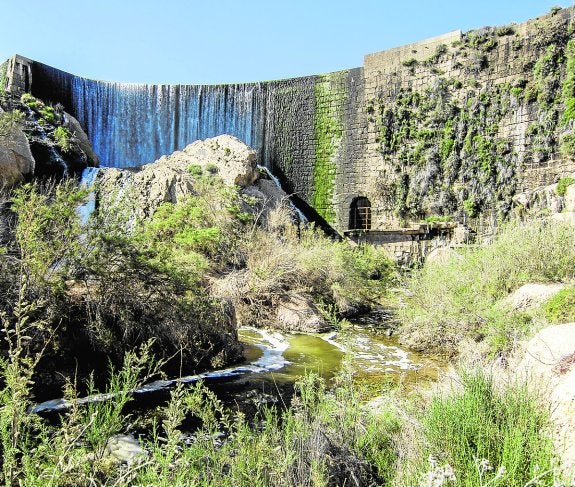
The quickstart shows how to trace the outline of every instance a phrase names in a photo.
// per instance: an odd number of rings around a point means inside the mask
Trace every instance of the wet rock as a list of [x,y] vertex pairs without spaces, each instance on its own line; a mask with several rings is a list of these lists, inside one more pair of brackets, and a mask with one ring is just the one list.
[[68,113],[64,112],[64,121],[63,126],[68,129],[73,136],[75,142],[78,147],[85,156],[85,162],[88,167],[99,167],[99,161],[98,157],[93,150],[87,135],[83,130],[78,120]]

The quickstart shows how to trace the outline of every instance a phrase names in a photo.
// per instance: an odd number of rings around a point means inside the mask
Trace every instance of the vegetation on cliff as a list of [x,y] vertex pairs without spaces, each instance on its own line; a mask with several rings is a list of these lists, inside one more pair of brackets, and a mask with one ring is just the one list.
[[[2,155],[2,167],[0,171],[0,182],[7,184],[31,180],[33,176],[47,178],[61,178],[66,175],[79,175],[87,166],[98,166],[98,160],[91,148],[87,138],[78,122],[65,112],[63,106],[59,104],[53,105],[40,100],[27,93],[19,97],[9,93],[0,93],[0,137],[6,150],[18,141],[17,158],[8,157],[6,153]],[[26,159],[29,167],[22,165],[21,159]]]
[[[534,21],[529,27],[534,33],[528,39],[511,29],[486,28],[464,34],[461,40],[450,46],[440,45],[432,56],[424,62],[409,60],[403,63],[406,78],[398,71],[398,82],[389,82],[389,89],[369,102],[366,111],[371,130],[379,135],[375,139],[387,168],[378,179],[377,197],[385,209],[400,219],[419,219],[431,215],[451,215],[461,220],[487,214],[501,220],[507,217],[525,164],[531,166],[556,158],[573,156],[574,60],[573,25],[568,18],[555,12]],[[499,80],[497,74],[502,55],[513,66],[505,80]],[[429,80],[420,87],[411,81],[419,65],[417,79]],[[525,132],[525,151],[517,140]],[[520,125],[524,119],[534,120],[526,129]],[[526,52],[524,43],[529,43],[531,50]]]

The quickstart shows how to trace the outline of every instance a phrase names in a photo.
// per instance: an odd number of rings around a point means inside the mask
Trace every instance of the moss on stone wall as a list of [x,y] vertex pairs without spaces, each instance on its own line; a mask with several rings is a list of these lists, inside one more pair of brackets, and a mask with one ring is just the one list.
[[[430,215],[453,215],[474,218],[486,213],[503,218],[509,213],[524,165],[537,165],[558,157],[561,148],[562,155],[575,155],[575,43],[563,17],[545,17],[538,20],[529,40],[506,30],[502,35],[497,29],[487,28],[465,34],[460,42],[453,44],[447,53],[444,48],[436,58],[450,73],[445,77],[423,65],[412,82],[405,82],[405,76],[411,79],[414,73],[396,74],[395,80],[379,91],[366,107],[367,119],[386,166],[377,182],[377,202],[401,220],[425,218]],[[498,79],[502,57],[509,56],[515,64],[512,75]],[[533,121],[526,132],[524,127],[516,134],[514,126],[524,116]],[[522,39],[531,43],[528,50],[522,48]],[[424,78],[426,84],[417,83]],[[504,36],[514,36],[506,41]]]
[[7,61],[0,65],[0,94],[2,94],[5,92],[7,80],[7,73],[8,63]]
[[510,85],[498,85],[481,91],[469,86],[463,96],[454,94],[460,89],[454,81],[441,77],[421,93],[408,89],[400,91],[393,104],[379,105],[380,152],[390,162],[397,177],[392,181],[395,205],[393,209],[399,218],[420,218],[430,214],[441,215],[451,214],[462,208],[475,208],[474,214],[486,206],[495,207],[501,212],[507,212],[517,163],[508,142],[498,137],[499,123],[508,110]]
[[562,88],[562,96],[565,109],[562,119],[563,124],[568,124],[574,120],[575,120],[575,40],[571,39],[567,44],[565,51],[565,59],[566,73]]
[[328,223],[333,224],[336,216],[333,199],[334,197],[335,181],[337,165],[335,159],[342,142],[344,126],[343,121],[343,105],[342,101],[345,96],[342,90],[342,82],[345,78],[347,71],[318,76],[314,89],[315,101],[314,140],[315,158],[313,172],[313,185],[312,206]]

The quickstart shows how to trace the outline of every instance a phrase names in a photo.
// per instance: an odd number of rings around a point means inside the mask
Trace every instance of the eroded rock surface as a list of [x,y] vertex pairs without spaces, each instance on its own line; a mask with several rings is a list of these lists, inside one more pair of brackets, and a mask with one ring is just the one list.
[[[4,135],[0,134],[0,185],[3,184],[11,185],[21,181],[34,173],[35,166],[35,162],[31,152],[29,143],[27,138],[23,131],[20,127],[14,127],[10,132]],[[0,107],[0,115],[3,111]]]
[[330,327],[327,323],[321,316],[317,308],[311,299],[296,293],[291,293],[284,298],[277,306],[276,318],[275,322],[278,329],[294,332],[293,331],[309,333],[315,333],[328,330]]
[[259,184],[257,188],[252,186],[256,181],[259,175],[256,162],[256,151],[233,136],[223,135],[214,138],[197,141],[189,145],[185,149],[162,157],[156,161],[138,168],[124,169],[115,169],[109,168],[101,172],[99,179],[101,194],[110,195],[117,191],[121,193],[129,192],[135,200],[134,205],[139,216],[150,217],[160,205],[165,202],[176,203],[186,196],[194,193],[194,184],[198,177],[211,174],[220,176],[226,184],[239,186],[243,188],[250,187],[250,191],[259,199],[279,199],[277,194],[271,195],[270,187]]
[[528,342],[524,356],[517,369],[519,377],[526,380],[533,387],[548,404],[554,431],[554,438],[556,449],[562,460],[562,466],[571,479],[575,482],[575,323],[569,323],[549,327],[542,330]]

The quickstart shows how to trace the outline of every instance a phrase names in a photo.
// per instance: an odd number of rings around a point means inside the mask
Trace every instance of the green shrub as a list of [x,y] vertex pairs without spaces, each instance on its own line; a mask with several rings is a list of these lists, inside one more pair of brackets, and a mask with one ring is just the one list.
[[[216,366],[239,352],[233,338],[228,332],[229,320],[225,304],[210,294],[204,279],[210,261],[193,248],[209,248],[218,237],[201,227],[193,236],[184,226],[172,230],[161,224],[147,233],[143,230],[135,231],[128,200],[124,198],[117,204],[107,203],[94,213],[86,224],[82,223],[76,207],[84,201],[87,191],[68,179],[65,183],[42,188],[37,185],[25,185],[15,191],[12,208],[18,217],[13,251],[29,285],[28,296],[42,304],[37,311],[49,321],[42,334],[36,334],[33,346],[38,346],[52,333],[54,337],[49,352],[56,356],[60,353],[71,357],[77,353],[78,334],[88,341],[78,359],[78,367],[85,366],[91,355],[106,354],[116,365],[127,350],[155,336],[154,353],[161,358],[182,353],[191,369],[197,361],[206,360],[208,365]],[[168,212],[167,219],[174,223],[179,222],[173,212]],[[7,259],[0,258],[0,268],[5,272]],[[45,365],[55,367],[54,356]],[[160,240],[163,232],[166,236],[164,244],[153,239]]]
[[73,147],[72,136],[68,129],[62,126],[57,126],[52,134],[52,136],[56,144],[62,151],[66,153],[70,151]]
[[575,272],[575,244],[572,225],[556,222],[538,221],[526,224],[514,223],[503,227],[491,245],[462,250],[445,264],[426,263],[421,270],[415,272],[408,284],[412,295],[399,311],[401,327],[399,331],[403,341],[410,346],[420,350],[434,350],[449,355],[456,354],[465,339],[475,342],[487,339],[493,354],[505,351],[497,348],[497,342],[504,346],[515,336],[519,338],[528,325],[523,318],[509,314],[499,308],[499,301],[524,284],[531,282],[549,282],[573,279]]
[[560,291],[543,304],[542,308],[546,318],[549,322],[558,324],[563,323],[575,322],[575,287],[571,286]]
[[449,215],[444,216],[438,215],[431,215],[422,220],[426,223],[440,223],[451,222],[453,221],[453,217]]
[[402,65],[408,67],[412,67],[418,64],[418,61],[414,58],[410,58],[403,61],[402,60]]
[[219,171],[219,169],[217,165],[213,163],[207,163],[205,167],[206,171],[212,175],[214,175],[218,173]]
[[[342,383],[331,393],[316,375],[309,374],[296,385],[298,395],[290,408],[283,412],[270,408],[260,408],[257,418],[257,431],[240,415],[234,415],[225,409],[212,392],[197,384],[188,393],[177,389],[172,395],[172,402],[164,411],[162,429],[149,445],[153,460],[135,475],[134,485],[161,485],[166,478],[177,479],[179,485],[211,485],[234,486],[249,485],[268,486],[387,485],[393,479],[396,456],[391,436],[399,429],[398,419],[389,407],[375,414],[362,408],[357,396],[350,386]],[[202,422],[195,436],[196,440],[185,446],[178,429],[184,414],[191,414]],[[228,432],[219,445],[212,440]],[[163,446],[160,437],[167,438],[167,445]]]
[[512,23],[507,25],[501,26],[496,28],[496,33],[497,35],[502,37],[503,36],[511,35],[515,33],[515,27]]
[[554,15],[558,13],[558,12],[562,10],[562,7],[558,6],[552,6],[549,12],[549,14],[553,16]]
[[473,198],[469,198],[463,201],[463,207],[465,211],[470,218],[474,218],[478,216],[480,208],[478,204]]
[[565,156],[575,156],[575,133],[570,133],[562,136],[560,143],[560,152]]
[[43,106],[43,103],[37,99],[29,93],[23,93],[21,97],[21,102],[26,105],[30,108],[32,109],[36,109],[38,107]]
[[58,119],[57,115],[53,107],[45,105],[39,110],[39,114],[42,120],[43,120],[49,124],[53,124],[52,125],[56,123]]
[[548,417],[539,407],[536,400],[523,385],[506,386],[500,391],[496,386],[494,378],[483,372],[463,373],[463,390],[444,397],[434,397],[424,419],[424,429],[426,438],[429,443],[429,453],[440,463],[447,463],[452,467],[457,481],[456,485],[469,486],[489,485],[505,487],[523,487],[534,478],[540,476],[538,485],[553,486],[553,448],[551,440],[546,434],[548,426]]
[[524,90],[522,87],[512,87],[510,91],[510,92],[516,99],[521,100],[522,96],[523,96]]
[[190,174],[197,177],[202,176],[203,172],[203,169],[201,165],[193,164],[189,166],[188,167],[187,169]]
[[26,105],[31,109],[38,114],[40,118],[38,122],[42,124],[46,124],[47,123],[53,125],[59,121],[59,117],[55,110],[52,106],[46,104],[42,101],[36,98],[28,93],[24,93],[21,97],[21,102]]
[[0,114],[0,137],[5,137],[13,133],[16,128],[21,127],[24,121],[24,115],[21,111],[17,110],[12,111],[4,112]]
[[575,178],[571,177],[562,177],[558,182],[556,190],[556,194],[559,196],[564,197],[566,193],[568,187],[574,183],[575,183]]

